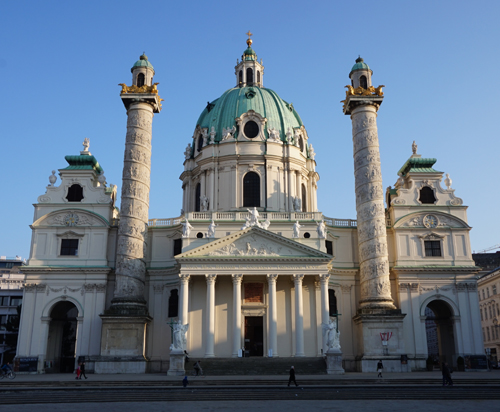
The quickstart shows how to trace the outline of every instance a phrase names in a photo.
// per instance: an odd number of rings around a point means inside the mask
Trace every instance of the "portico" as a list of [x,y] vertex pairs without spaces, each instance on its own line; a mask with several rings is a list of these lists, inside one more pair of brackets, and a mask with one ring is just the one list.
[[[180,320],[190,325],[187,338],[187,351],[195,356],[214,357],[237,357],[241,348],[248,353],[261,353],[265,356],[275,357],[280,356],[316,356],[323,350],[323,342],[317,337],[323,321],[328,322],[328,263],[332,260],[330,256],[309,247],[256,227],[252,227],[204,246],[193,249],[178,256],[180,266]],[[262,317],[262,348],[259,342],[252,342],[253,347],[249,347],[252,339],[247,336],[250,318]],[[237,272],[244,271],[245,275]]]

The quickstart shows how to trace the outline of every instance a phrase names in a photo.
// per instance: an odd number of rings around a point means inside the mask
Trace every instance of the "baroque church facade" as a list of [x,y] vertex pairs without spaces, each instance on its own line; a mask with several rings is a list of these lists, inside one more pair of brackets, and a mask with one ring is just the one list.
[[17,358],[36,358],[38,373],[73,371],[78,358],[85,357],[88,369],[99,373],[154,372],[184,373],[184,349],[194,358],[277,357],[326,357],[333,352],[342,365],[336,371],[373,371],[381,358],[387,371],[424,370],[429,353],[426,324],[434,320],[440,358],[455,365],[459,356],[482,354],[482,340],[475,275],[479,271],[472,260],[466,211],[462,199],[456,197],[449,178],[433,168],[437,159],[420,157],[414,144],[411,157],[402,163],[395,185],[383,192],[376,118],[384,98],[382,87],[372,87],[372,71],[360,57],[352,68],[342,111],[351,118],[357,220],[328,218],[317,207],[318,180],[314,150],[299,114],[273,90],[264,87],[264,67],[249,44],[235,68],[236,85],[205,106],[186,150],[181,180],[183,192],[181,217],[164,219],[148,217],[152,127],[153,116],[162,111],[153,66],[144,54],[132,67],[132,86],[122,85],[121,97],[128,115],[120,206],[114,204],[118,187],[107,183],[101,167],[90,151],[87,138],[79,155],[66,156],[67,167],[59,169],[60,184],[54,170],[45,192],[36,202],[30,257],[24,269],[26,276]]

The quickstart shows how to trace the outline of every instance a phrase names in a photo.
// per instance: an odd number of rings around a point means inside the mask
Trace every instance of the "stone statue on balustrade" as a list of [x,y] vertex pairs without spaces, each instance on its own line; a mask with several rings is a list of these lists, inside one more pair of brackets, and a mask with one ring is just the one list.
[[170,350],[173,352],[178,352],[183,353],[186,348],[187,341],[186,336],[187,331],[190,324],[183,325],[181,320],[177,321],[179,322],[173,324],[173,342],[170,346]]
[[182,237],[185,238],[189,238],[191,229],[193,229],[193,226],[189,223],[187,218],[186,218],[184,223],[181,223],[182,227],[183,225],[183,230]]
[[298,197],[292,197],[292,201],[294,212],[301,212],[302,210],[301,204],[302,202],[300,198],[300,197],[296,196]]
[[213,222],[213,219],[208,228],[207,237],[210,238],[214,238],[215,236],[215,229],[217,225]]
[[300,236],[300,229],[305,226],[300,225],[299,221],[295,221],[297,222],[293,225],[293,233],[292,238],[299,238]]
[[326,237],[326,226],[323,219],[321,221],[317,223],[317,229],[318,237],[321,239],[325,239]]
[[209,203],[209,198],[203,195],[199,197],[201,198],[200,199],[201,211],[205,212],[208,211]]
[[323,335],[325,339],[326,343],[326,347],[328,352],[333,351],[340,351],[341,347],[340,346],[340,333],[337,329],[337,319],[332,320],[330,319],[328,324],[322,324]]
[[190,159],[192,151],[191,144],[188,144],[184,153],[185,157],[186,160]]
[[250,214],[249,222],[249,226],[258,226],[259,224],[258,217],[259,219],[259,213],[256,207],[251,208],[253,209],[247,209]]

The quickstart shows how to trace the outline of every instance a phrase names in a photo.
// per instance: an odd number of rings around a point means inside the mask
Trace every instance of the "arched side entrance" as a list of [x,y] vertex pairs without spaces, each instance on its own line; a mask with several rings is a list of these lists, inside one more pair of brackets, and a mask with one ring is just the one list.
[[55,304],[50,312],[50,318],[49,331],[47,345],[47,352],[46,359],[52,367],[46,368],[46,372],[59,373],[73,373],[75,366],[75,354],[77,331],[77,323],[78,309],[74,304],[68,301],[62,301]]
[[442,300],[437,299],[430,302],[425,309],[426,321],[425,320],[428,355],[434,360],[435,366],[439,366],[443,362],[447,362],[450,366],[454,365],[455,355],[456,355],[455,344],[453,312],[449,304]]

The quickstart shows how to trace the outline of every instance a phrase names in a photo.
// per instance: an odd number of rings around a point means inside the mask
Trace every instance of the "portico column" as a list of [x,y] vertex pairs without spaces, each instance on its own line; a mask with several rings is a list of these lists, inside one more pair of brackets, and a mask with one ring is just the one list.
[[296,350],[295,357],[301,357],[305,356],[304,351],[304,344],[303,321],[303,306],[302,283],[304,275],[292,275],[294,280],[295,288],[295,323],[296,345]]
[[[329,304],[328,285],[330,274],[323,274],[319,276],[320,280],[321,292],[321,318],[322,324],[329,325]],[[325,339],[323,339],[322,345],[323,349],[323,353],[326,353],[327,349]]]
[[269,296],[269,346],[268,348],[272,350],[272,357],[278,357],[277,332],[277,314],[276,283],[278,275],[276,274],[267,275],[268,282]]
[[239,274],[235,275],[232,275],[233,289],[233,350],[232,357],[238,357],[238,351],[242,348],[241,335],[241,284],[243,275]]
[[180,319],[183,325],[184,325],[189,323],[188,318],[188,301],[189,283],[190,275],[180,275]]
[[206,312],[206,344],[205,357],[214,357],[215,324],[215,283],[217,275],[213,274],[206,275],[207,287]]

